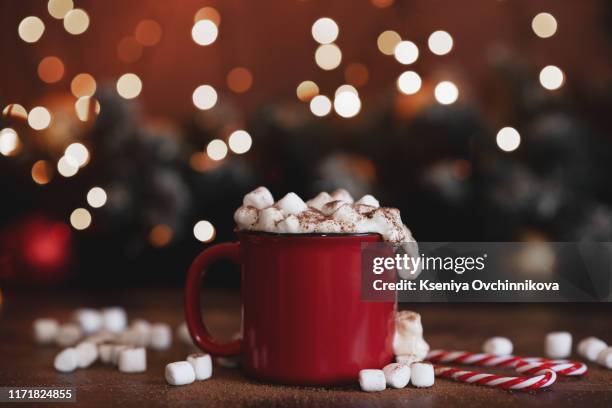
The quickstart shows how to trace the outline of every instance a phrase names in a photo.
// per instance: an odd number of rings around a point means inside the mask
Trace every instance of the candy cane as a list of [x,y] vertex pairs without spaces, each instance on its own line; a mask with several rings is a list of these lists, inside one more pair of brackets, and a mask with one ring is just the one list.
[[556,372],[549,369],[544,369],[542,374],[526,377],[512,377],[502,376],[474,371],[469,371],[448,367],[434,365],[434,371],[436,376],[446,378],[451,378],[457,381],[474,384],[513,390],[520,390],[525,391],[546,388],[556,381],[557,376]]

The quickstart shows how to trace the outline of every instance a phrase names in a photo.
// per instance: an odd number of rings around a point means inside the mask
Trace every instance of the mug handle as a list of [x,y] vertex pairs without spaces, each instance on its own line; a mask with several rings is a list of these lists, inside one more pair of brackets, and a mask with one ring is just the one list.
[[192,338],[197,346],[208,353],[218,356],[230,356],[239,354],[241,349],[241,340],[235,340],[225,343],[217,341],[211,336],[202,319],[201,315],[200,294],[201,282],[208,267],[218,260],[224,258],[228,258],[240,264],[239,255],[239,242],[233,243],[224,243],[218,244],[204,250],[195,258],[188,271],[185,292],[184,306],[187,325]]

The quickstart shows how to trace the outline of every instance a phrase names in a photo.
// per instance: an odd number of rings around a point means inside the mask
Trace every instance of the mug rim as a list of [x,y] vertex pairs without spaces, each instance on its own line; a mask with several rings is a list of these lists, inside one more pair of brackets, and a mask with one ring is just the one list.
[[372,232],[356,233],[287,233],[280,233],[263,231],[245,230],[235,230],[235,233],[239,236],[243,235],[248,236],[257,236],[276,237],[315,238],[325,238],[358,237],[364,237],[377,236],[382,238],[381,234]]

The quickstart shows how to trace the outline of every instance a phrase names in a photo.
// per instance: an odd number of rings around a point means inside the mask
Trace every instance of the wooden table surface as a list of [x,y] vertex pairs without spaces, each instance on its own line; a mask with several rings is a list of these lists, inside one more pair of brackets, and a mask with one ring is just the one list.
[[[430,389],[407,388],[376,393],[359,392],[358,385],[334,388],[291,387],[261,383],[244,377],[239,369],[229,369],[215,366],[212,379],[174,388],[166,384],[163,375],[165,363],[184,359],[189,349],[176,339],[171,349],[164,351],[148,351],[148,370],[140,374],[122,374],[112,367],[100,364],[70,373],[58,373],[53,368],[53,360],[58,348],[37,346],[32,340],[31,323],[35,317],[52,316],[65,321],[76,307],[97,307],[121,305],[127,308],[130,318],[142,317],[154,322],[166,322],[175,327],[182,321],[182,296],[179,290],[153,290],[107,291],[103,293],[20,291],[4,290],[4,303],[0,312],[0,386],[68,386],[76,388],[78,405],[97,406],[183,406],[230,407],[234,406],[331,407],[437,407],[464,407],[549,406],[612,407],[612,372],[590,364],[586,378],[561,378],[548,390],[532,393],[512,392],[462,384],[439,378]],[[542,355],[544,334],[554,330],[570,330],[576,340],[592,334],[612,343],[612,304],[523,304],[414,304],[400,306],[421,312],[425,329],[425,336],[433,348],[448,348],[478,351],[486,338],[496,335],[509,336],[514,342],[516,354]],[[215,334],[229,336],[239,327],[239,299],[235,293],[206,292],[204,297],[205,319]]]

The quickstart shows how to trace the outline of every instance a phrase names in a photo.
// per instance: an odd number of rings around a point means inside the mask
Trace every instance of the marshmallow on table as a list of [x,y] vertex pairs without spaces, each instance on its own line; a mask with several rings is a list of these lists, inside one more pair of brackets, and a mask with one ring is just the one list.
[[386,379],[383,370],[373,369],[364,369],[359,371],[359,383],[362,390],[368,392],[372,392],[381,391],[385,390],[386,386]]
[[419,362],[423,360],[424,359],[420,358],[414,354],[406,354],[404,355],[397,355],[396,358],[396,362],[399,363],[410,366],[411,364],[415,362]]
[[596,359],[596,362],[602,366],[608,369],[612,369],[612,347],[606,347],[599,352]]
[[102,330],[100,331],[95,333],[85,338],[85,341],[91,342],[95,344],[99,344],[115,340],[117,336],[116,335],[115,333],[112,333],[106,330]]
[[74,321],[79,324],[79,325],[85,334],[90,334],[96,332],[100,330],[103,322],[101,313],[95,309],[83,308],[81,309],[77,309],[74,314]]
[[274,200],[272,195],[268,189],[264,187],[259,187],[244,196],[243,202],[243,206],[251,206],[256,208],[261,209],[272,206],[274,204]]
[[597,357],[601,351],[607,347],[606,343],[600,339],[595,337],[587,337],[579,342],[577,346],[577,350],[579,354],[584,358],[590,361],[596,361]]
[[547,357],[554,359],[562,359],[570,356],[572,349],[572,337],[570,333],[565,331],[560,332],[554,332],[548,333],[545,339],[545,353]]
[[84,368],[88,367],[96,361],[98,357],[98,350],[97,346],[93,343],[89,342],[80,342],[75,348],[77,355],[77,363],[79,368]]
[[116,344],[112,346],[111,357],[111,363],[114,365],[118,365],[120,354],[123,350],[130,348],[131,346],[123,344]]
[[59,326],[58,322],[54,319],[48,318],[40,318],[35,320],[33,324],[34,334],[35,339],[37,343],[42,344],[47,344],[55,341],[59,330]]
[[418,387],[430,387],[434,384],[435,380],[433,365],[427,362],[417,362],[410,365],[411,371],[410,381],[413,386]]
[[188,356],[187,360],[192,366],[194,370],[196,380],[205,380],[211,378],[212,374],[212,363],[211,356],[207,354],[201,353],[196,353]]
[[77,352],[75,348],[67,348],[57,354],[54,360],[54,367],[57,371],[64,372],[72,372],[77,368],[78,364],[78,357]]
[[77,343],[82,336],[81,329],[75,324],[69,323],[67,324],[60,325],[56,338],[56,342],[58,346],[64,347],[71,346]]
[[156,323],[151,326],[150,338],[149,343],[151,348],[161,350],[169,348],[172,342],[172,332],[169,325],[162,323]]
[[513,345],[511,341],[507,338],[503,337],[493,337],[483,342],[483,352],[490,354],[497,355],[511,355],[513,350]]
[[111,343],[102,343],[98,345],[98,353],[101,361],[106,364],[110,364],[112,363],[113,355],[113,350],[115,346],[115,344]]
[[131,323],[130,328],[133,333],[135,345],[142,347],[146,347],[149,342],[151,331],[151,324],[147,321],[143,319],[136,319]]
[[122,331],[126,328],[127,322],[127,317],[126,313],[124,309],[120,307],[110,307],[102,310],[103,327],[107,330],[111,332],[118,333]]
[[165,370],[165,377],[167,382],[172,385],[183,385],[193,383],[195,380],[195,372],[193,366],[189,362],[185,361],[179,361],[166,365]]
[[135,373],[142,372],[146,371],[146,352],[145,348],[141,347],[129,347],[121,350],[119,354],[118,363],[118,367],[119,371],[127,373]]
[[410,380],[411,372],[410,366],[404,364],[398,363],[391,363],[384,367],[383,370],[386,380],[386,384],[393,388],[404,388],[408,384]]

